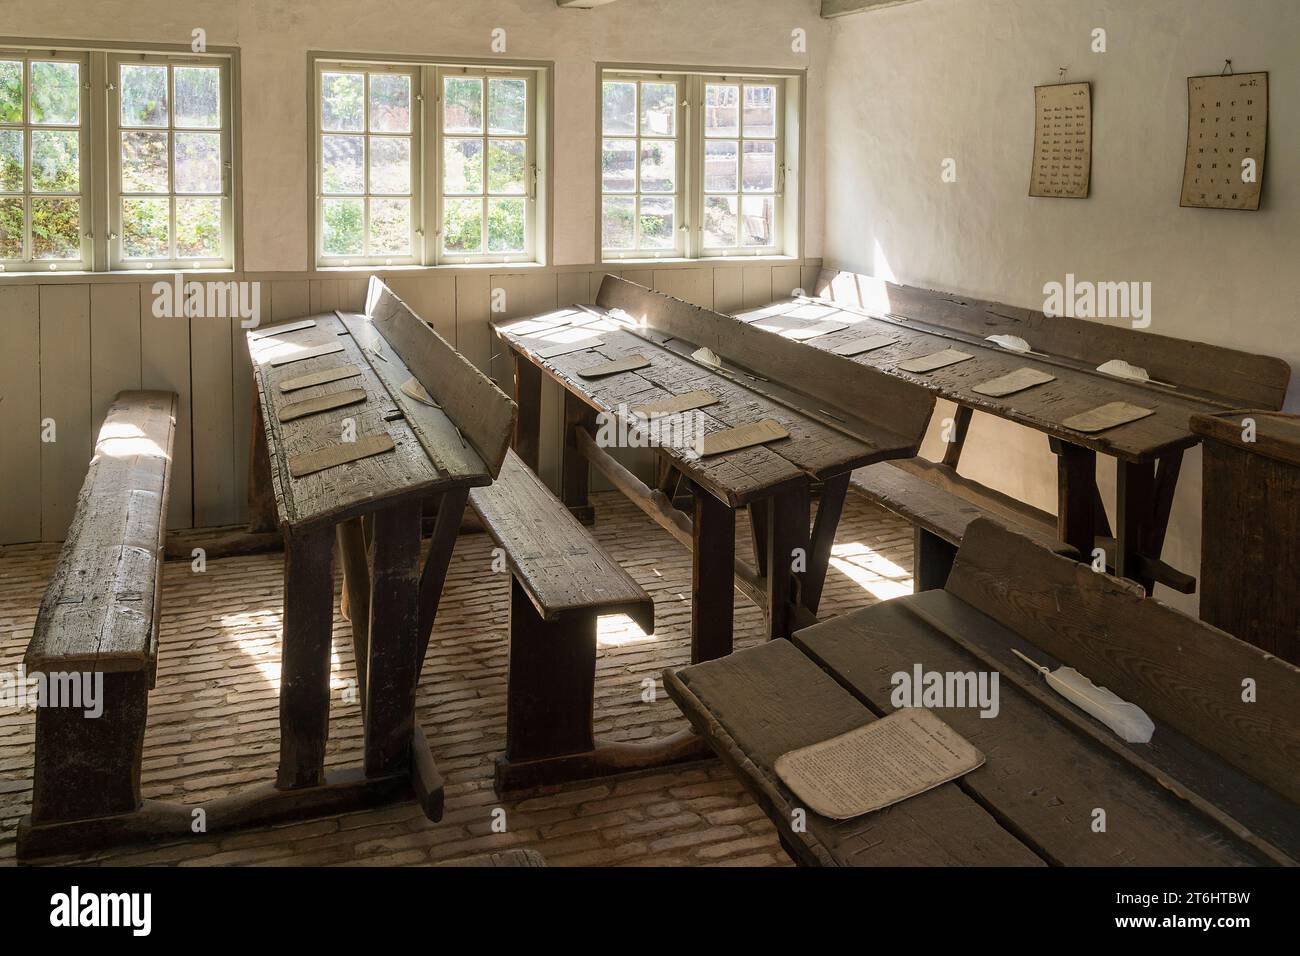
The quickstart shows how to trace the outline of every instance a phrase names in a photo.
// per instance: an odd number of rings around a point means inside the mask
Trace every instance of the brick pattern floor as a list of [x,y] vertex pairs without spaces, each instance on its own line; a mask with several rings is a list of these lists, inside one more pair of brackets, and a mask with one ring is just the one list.
[[[492,790],[493,762],[504,746],[508,574],[491,572],[491,541],[480,533],[459,538],[418,692],[417,712],[447,783],[445,817],[434,825],[410,803],[270,828],[119,849],[82,858],[78,862],[123,865],[406,865],[430,863],[508,847],[535,847],[551,865],[790,865],[772,826],[731,775],[715,760],[673,770],[553,787],[504,801]],[[157,686],[150,696],[143,771],[144,797],[200,802],[273,779],[278,749],[277,705],[282,556],[271,554],[211,561],[201,575],[185,562],[166,563]],[[689,661],[690,554],[618,494],[593,495],[598,517],[593,533],[655,599],[657,628],[652,638],[621,617],[601,621],[595,712],[597,735],[621,741],[680,731],[686,723],[662,689],[661,670]],[[822,605],[823,616],[858,608],[911,590],[911,532],[901,521],[851,496],[841,522]],[[57,545],[21,545],[0,551],[0,671],[15,672],[30,638],[42,591],[57,554]],[[17,820],[30,809],[34,717],[30,711],[0,708],[0,864],[13,864]],[[335,613],[329,766],[359,764],[361,744],[359,706],[348,699],[352,659],[350,624]],[[761,611],[736,592],[735,645],[742,648],[762,640]],[[738,554],[750,555],[747,527],[738,531]],[[643,702],[644,679],[655,679],[656,700]],[[496,809],[505,810],[505,833],[492,828]]]

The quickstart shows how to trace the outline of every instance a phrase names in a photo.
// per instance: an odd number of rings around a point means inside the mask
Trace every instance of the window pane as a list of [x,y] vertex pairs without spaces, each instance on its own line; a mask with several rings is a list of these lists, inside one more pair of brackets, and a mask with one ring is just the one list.
[[738,145],[736,141],[707,141],[705,146],[704,187],[705,191],[734,192],[738,191],[737,179],[738,159]]
[[221,198],[193,197],[177,197],[176,205],[177,257],[190,259],[219,258],[222,254]]
[[488,199],[488,248],[490,252],[525,252],[525,199],[506,199]]
[[527,85],[524,79],[490,79],[489,84],[489,132],[493,134],[513,134],[524,135],[527,131]]
[[737,137],[739,133],[739,89],[736,85],[706,84],[705,93],[705,136]]
[[23,201],[19,196],[10,198],[0,198],[0,259],[23,259],[23,240],[24,234]]
[[606,197],[602,199],[602,247],[608,249],[632,249],[634,244],[634,229],[635,199],[631,197]]
[[492,193],[521,194],[525,192],[525,142],[521,140],[494,140],[489,140],[488,151],[488,191]]
[[0,192],[22,192],[24,188],[24,162],[23,131],[6,129],[0,131]]
[[155,65],[129,65],[123,64],[120,69],[120,103],[121,125],[138,127],[168,126],[167,67]]
[[410,255],[410,200],[404,199],[370,199],[370,255]]
[[374,193],[408,195],[411,191],[410,140],[404,137],[372,137],[370,141],[370,191]]
[[602,178],[603,190],[607,192],[634,192],[635,186],[636,140],[606,139],[603,145],[602,168]]
[[483,189],[483,145],[480,139],[445,139],[444,144],[444,193],[481,193]]
[[338,256],[360,255],[364,253],[363,232],[363,199],[328,199],[323,201],[322,218],[322,248],[325,255]]
[[769,246],[773,244],[774,206],[772,197],[747,196],[742,199],[742,244],[746,246]]
[[602,86],[602,129],[605,134],[634,134],[636,130],[636,84],[631,82],[605,82]]
[[169,253],[169,200],[165,198],[123,198],[122,203],[122,252],[124,257],[133,259],[154,258],[167,258]]
[[481,133],[483,128],[483,98],[482,79],[473,77],[444,77],[444,131],[451,133]]
[[641,200],[641,247],[651,249],[671,248],[675,245],[674,200],[670,197],[646,197]]
[[39,61],[31,63],[31,122],[35,124],[74,125],[79,124],[80,82],[80,66],[76,62]]
[[669,136],[674,135],[675,129],[676,101],[676,85],[671,83],[653,83],[647,82],[641,84],[640,132],[644,135]]
[[322,72],[322,104],[322,129],[333,131],[363,131],[364,77],[359,73],[344,73]]
[[675,142],[671,140],[643,140],[641,145],[640,168],[640,187],[643,192],[674,192],[676,161]]
[[151,193],[167,192],[169,188],[168,171],[168,134],[164,132],[138,131],[126,131],[121,133],[121,178],[123,191]]
[[364,172],[363,168],[364,136],[323,135],[322,140],[322,191],[327,194],[359,193],[364,191]]
[[176,132],[175,137],[175,191],[186,193],[206,193],[213,194],[222,192],[221,137],[216,133],[192,133]]
[[776,136],[776,86],[752,86],[746,85],[744,91],[744,130],[745,136],[772,138]]
[[737,198],[732,196],[707,196],[704,202],[704,243],[707,248],[731,248],[737,246]]
[[179,127],[216,129],[221,127],[220,108],[220,69],[208,67],[175,67],[173,75],[175,106],[175,125]]
[[478,199],[450,199],[445,201],[443,226],[444,238],[443,251],[450,253],[478,253],[482,248],[482,201]]
[[23,81],[23,61],[0,61],[0,122],[11,123],[19,123],[23,121],[22,85]]
[[775,188],[776,173],[775,158],[775,142],[745,141],[744,146],[743,179],[743,188],[745,192],[773,192]]
[[32,216],[32,254],[35,259],[80,259],[80,241],[79,200],[75,198],[33,198],[31,202]]
[[406,74],[388,74],[376,73],[370,75],[370,129],[375,132],[408,133],[411,129],[411,77]]
[[77,192],[79,188],[79,133],[72,130],[33,130],[31,134],[31,187],[34,192]]

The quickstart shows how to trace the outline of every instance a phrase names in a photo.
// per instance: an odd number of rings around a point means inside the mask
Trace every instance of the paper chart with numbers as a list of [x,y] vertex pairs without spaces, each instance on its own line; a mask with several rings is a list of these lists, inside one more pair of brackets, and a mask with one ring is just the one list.
[[1255,211],[1259,209],[1264,167],[1268,117],[1268,73],[1258,73],[1188,77],[1188,137],[1181,206]]
[[1029,196],[1049,198],[1087,198],[1090,186],[1092,121],[1090,83],[1082,82],[1035,87],[1035,123],[1034,152]]

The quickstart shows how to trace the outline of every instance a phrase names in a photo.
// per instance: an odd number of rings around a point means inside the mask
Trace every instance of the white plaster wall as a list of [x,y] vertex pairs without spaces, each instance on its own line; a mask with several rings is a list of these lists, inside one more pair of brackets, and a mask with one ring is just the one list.
[[[823,95],[820,72],[826,27],[818,15],[819,0],[625,0],[593,10],[560,10],[552,0],[117,0],[0,0],[0,36],[189,44],[192,28],[205,28],[209,45],[239,46],[242,58],[243,201],[245,268],[253,273],[309,269],[307,51],[493,58],[490,30],[499,26],[507,30],[507,58],[555,60],[554,264],[595,263],[595,62],[800,68],[810,68],[805,257],[819,256],[822,231],[821,144]],[[797,27],[808,32],[808,54],[792,51],[791,31]]]
[[[833,119],[826,147],[826,264],[1041,309],[1043,284],[1072,272],[1081,279],[1151,281],[1154,332],[1277,355],[1300,367],[1300,267],[1300,3],[1295,0],[923,0],[832,20],[826,78],[827,115]],[[1262,212],[1253,213],[1179,208],[1186,130],[1186,76],[1219,72],[1229,56],[1236,72],[1270,71],[1271,114]],[[1080,200],[1028,199],[1035,85],[1057,82],[1062,65],[1068,80],[1093,83],[1094,134],[1091,198]],[[1045,436],[978,415],[962,461],[962,472],[1054,512],[1056,474]],[[1199,563],[1200,455],[1194,451],[1186,459],[1164,558],[1194,574]],[[1091,53],[1091,31],[1098,26],[1107,30],[1108,53]],[[940,165],[947,156],[957,160],[958,182],[943,184]],[[1099,468],[1106,500],[1113,498],[1113,462]],[[1161,589],[1161,596],[1190,610],[1197,604]],[[933,458],[940,446],[931,438],[925,451]],[[1293,384],[1289,407],[1298,405]]]

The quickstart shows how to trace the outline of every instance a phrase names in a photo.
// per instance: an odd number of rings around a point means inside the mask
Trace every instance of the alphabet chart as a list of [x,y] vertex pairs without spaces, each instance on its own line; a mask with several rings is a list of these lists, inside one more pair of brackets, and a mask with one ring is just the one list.
[[1035,132],[1030,197],[1067,198],[1085,198],[1089,195],[1091,156],[1091,92],[1089,82],[1080,82],[1035,87]]
[[1258,211],[1262,184],[1268,121],[1268,72],[1188,77],[1188,134],[1181,206]]

